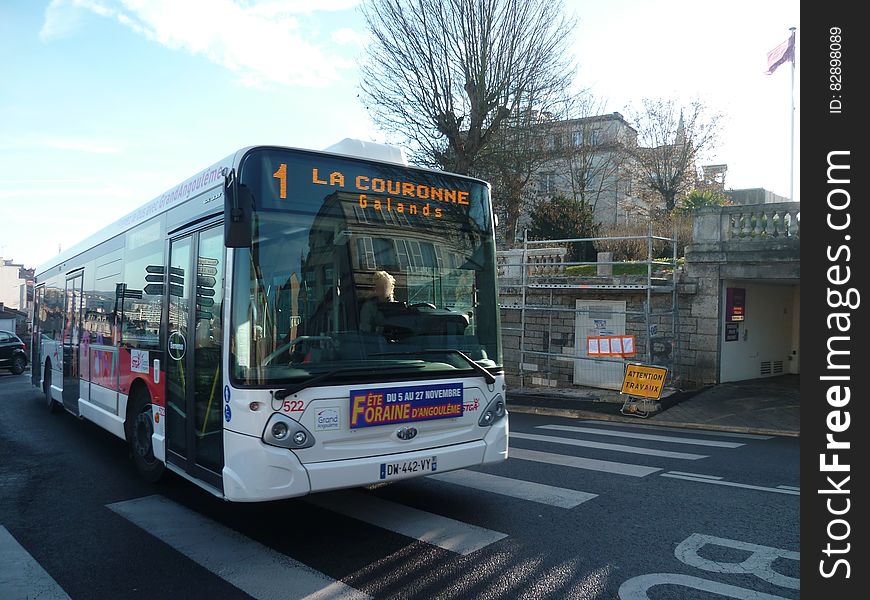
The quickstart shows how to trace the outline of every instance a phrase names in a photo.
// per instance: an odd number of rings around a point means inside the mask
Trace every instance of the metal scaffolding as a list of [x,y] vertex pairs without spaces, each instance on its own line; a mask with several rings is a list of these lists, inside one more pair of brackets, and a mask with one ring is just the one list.
[[[541,373],[541,366],[548,374],[545,385],[554,385],[552,375],[554,361],[560,361],[562,374],[555,378],[556,386],[566,387],[565,362],[574,362],[574,376],[571,383],[578,383],[578,369],[617,369],[623,369],[626,362],[642,362],[666,367],[672,375],[676,355],[677,327],[677,239],[655,236],[650,232],[645,236],[601,237],[531,241],[525,234],[521,252],[509,251],[518,262],[502,264],[504,268],[513,267],[514,281],[518,266],[521,270],[519,302],[512,305],[504,302],[507,298],[503,292],[502,311],[520,311],[519,327],[504,326],[503,331],[509,336],[519,334],[518,378],[521,386],[526,385],[529,373]],[[630,322],[629,330],[638,337],[636,347],[644,350],[633,356],[599,358],[586,355],[586,339],[576,339],[582,335],[579,315],[585,315],[597,324],[609,322],[605,319],[591,319],[602,311],[588,302],[619,304],[618,299],[636,305],[609,313],[621,315],[622,329]],[[625,241],[646,241],[647,255],[644,261],[624,261],[602,260],[591,262],[573,262],[561,260],[572,244]],[[554,351],[553,341],[567,335],[568,322],[575,322],[573,346]],[[645,266],[645,276],[626,277],[612,274],[627,265]],[[581,275],[570,271],[569,266],[596,265],[596,275]],[[670,246],[670,260],[654,257],[655,245]],[[543,248],[564,249],[561,257],[546,253]],[[503,288],[518,287],[509,277],[503,277]],[[663,267],[671,270],[669,278],[660,277],[658,273]],[[529,359],[545,360],[545,365],[530,364]],[[554,336],[554,322],[558,323],[559,335]],[[574,306],[565,306],[568,300],[574,300]],[[658,300],[669,296],[669,303]]]

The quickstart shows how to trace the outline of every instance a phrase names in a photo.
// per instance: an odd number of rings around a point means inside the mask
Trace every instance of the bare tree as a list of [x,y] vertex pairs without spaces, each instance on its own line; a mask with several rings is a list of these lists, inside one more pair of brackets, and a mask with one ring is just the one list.
[[633,162],[642,185],[664,200],[666,211],[673,211],[678,199],[694,187],[697,177],[696,162],[703,154],[712,150],[717,140],[721,119],[721,114],[709,114],[705,106],[699,101],[694,101],[686,107],[680,107],[672,100],[661,100],[643,99],[642,109],[631,112],[631,119],[637,131],[637,145],[630,149]]
[[575,21],[564,14],[561,0],[367,0],[362,10],[372,37],[362,67],[362,101],[379,127],[404,139],[413,151],[417,162],[461,173],[470,173],[503,123],[522,108],[563,90],[573,74],[567,54]]
[[[493,182],[496,205],[503,222],[501,229],[504,240],[510,245],[517,238],[520,219],[533,204],[550,201],[557,193],[583,209],[588,206],[593,214],[601,200],[615,216],[621,181],[624,187],[630,171],[624,167],[626,160],[625,144],[634,142],[633,132],[618,113],[603,114],[605,103],[594,98],[587,90],[576,94],[567,92],[546,108],[526,108],[506,119],[501,128],[494,136],[473,174]],[[551,177],[546,189],[538,189],[532,178]],[[601,215],[595,216],[601,222]]]
[[517,227],[524,209],[532,204],[533,196],[529,192],[529,184],[542,167],[554,159],[554,151],[545,143],[550,132],[548,124],[553,118],[551,113],[527,106],[510,116],[494,134],[486,149],[482,151],[472,174],[491,182],[493,186],[493,201],[497,211],[505,219],[500,228],[503,241],[510,247],[518,237]]
[[613,125],[614,121],[623,121],[619,113],[605,114],[606,103],[594,97],[591,93],[585,91],[565,98],[558,116],[559,124],[566,138],[556,159],[558,171],[565,174],[567,195],[582,206],[589,206],[594,213],[600,201],[612,201],[615,216],[621,175],[625,178],[627,157],[627,144],[634,144],[634,139],[624,139],[619,127]]

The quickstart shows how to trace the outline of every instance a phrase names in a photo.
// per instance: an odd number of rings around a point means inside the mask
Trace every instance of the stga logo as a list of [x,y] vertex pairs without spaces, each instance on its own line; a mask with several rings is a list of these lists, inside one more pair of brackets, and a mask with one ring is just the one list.
[[340,418],[339,409],[335,407],[329,407],[320,409],[315,412],[315,430],[319,431],[338,430],[340,429]]

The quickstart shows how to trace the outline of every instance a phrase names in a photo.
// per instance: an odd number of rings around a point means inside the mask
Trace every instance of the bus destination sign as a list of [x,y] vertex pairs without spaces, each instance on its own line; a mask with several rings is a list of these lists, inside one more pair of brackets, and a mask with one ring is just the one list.
[[[418,215],[428,218],[441,219],[444,215],[444,206],[469,206],[472,201],[472,192],[455,186],[458,182],[447,183],[443,180],[436,181],[423,178],[414,178],[408,174],[391,178],[364,171],[360,172],[359,168],[342,170],[337,164],[332,167],[310,166],[302,179],[315,186],[351,194],[359,208],[364,211],[384,211],[401,215]],[[288,166],[288,162],[282,162],[276,166],[272,176],[276,200],[281,201],[288,199],[288,182],[301,178],[296,170],[300,165]]]

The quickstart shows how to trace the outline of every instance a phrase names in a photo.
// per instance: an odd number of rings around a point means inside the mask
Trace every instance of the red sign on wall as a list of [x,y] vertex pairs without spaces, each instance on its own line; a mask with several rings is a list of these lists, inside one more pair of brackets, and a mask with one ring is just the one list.
[[745,320],[746,288],[726,288],[726,322],[739,322]]

